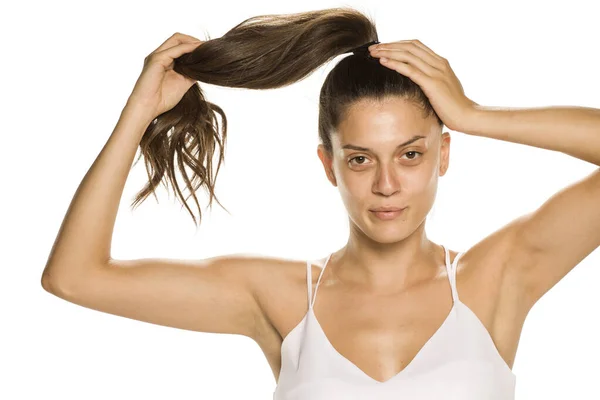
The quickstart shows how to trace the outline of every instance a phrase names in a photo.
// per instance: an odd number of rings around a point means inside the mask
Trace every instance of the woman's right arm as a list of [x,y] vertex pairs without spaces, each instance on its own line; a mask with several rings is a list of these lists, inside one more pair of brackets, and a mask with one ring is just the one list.
[[175,34],[146,59],[145,67],[110,137],[78,187],[60,228],[42,276],[42,286],[48,291],[66,300],[100,311],[157,324],[204,332],[233,333],[254,337],[266,321],[258,302],[254,283],[267,265],[277,265],[276,259],[238,256],[224,256],[196,261],[158,259],[116,260],[111,258],[111,239],[117,213],[124,186],[141,139],[147,127],[155,117],[175,105],[193,82],[164,79],[165,72],[161,64],[195,48],[187,35]]
[[42,283],[65,286],[71,282],[78,282],[86,276],[88,269],[106,265],[111,261],[110,250],[112,235],[119,204],[126,180],[142,136],[146,128],[151,121],[150,117],[141,107],[134,104],[127,104],[123,110],[114,130],[77,189],[65,216],[49,256],[42,278]]

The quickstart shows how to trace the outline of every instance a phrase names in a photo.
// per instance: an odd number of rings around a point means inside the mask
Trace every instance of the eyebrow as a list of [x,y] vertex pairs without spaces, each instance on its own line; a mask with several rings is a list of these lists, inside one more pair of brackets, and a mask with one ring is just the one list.
[[[427,137],[425,136],[419,135],[415,135],[414,137],[403,143],[398,145],[396,149],[406,146],[420,139],[423,139]],[[342,149],[350,149],[360,151],[371,151],[371,149],[351,144],[347,144],[342,147]]]

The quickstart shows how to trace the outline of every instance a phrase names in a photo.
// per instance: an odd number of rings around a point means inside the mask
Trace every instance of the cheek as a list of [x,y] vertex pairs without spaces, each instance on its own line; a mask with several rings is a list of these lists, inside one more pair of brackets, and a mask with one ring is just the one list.
[[348,179],[348,177],[340,176],[337,180],[339,193],[344,203],[348,209],[359,207],[364,201],[364,197],[369,196],[371,191],[368,184],[367,179]]
[[360,208],[364,204],[369,204],[373,202],[372,183],[372,178],[365,174],[348,173],[350,174],[342,174],[338,180],[338,188],[341,195],[347,208]]
[[416,210],[417,208],[423,213],[427,213],[432,207],[436,197],[438,185],[437,169],[434,172],[426,171],[416,180],[411,185],[411,192],[409,195],[409,202]]
[[355,214],[373,202],[373,197],[370,180],[366,174],[360,177],[355,174],[339,174],[337,177],[337,187],[345,207],[350,214]]
[[[336,179],[340,192],[346,195],[355,197],[372,196],[372,192],[374,184],[374,177],[366,171],[363,173],[350,172],[350,173],[336,175]],[[423,192],[428,190],[431,186],[436,184],[436,174],[432,174],[430,170],[425,168],[417,168],[404,172],[397,177],[397,184],[400,191],[406,194]]]
[[412,176],[405,181],[405,193],[407,196],[409,203],[416,207],[423,207],[427,208],[430,206],[436,195],[438,185],[437,174],[430,171],[424,171],[417,176]]
[[432,174],[429,170],[423,169],[417,173],[410,175],[406,176],[404,181],[404,186],[406,190],[409,190],[413,193],[422,193],[430,191],[431,188],[436,185],[435,174]]

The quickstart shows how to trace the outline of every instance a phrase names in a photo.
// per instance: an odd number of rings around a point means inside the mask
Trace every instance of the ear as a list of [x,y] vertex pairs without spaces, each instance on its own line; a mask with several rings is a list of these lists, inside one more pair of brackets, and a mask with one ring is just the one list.
[[328,179],[333,185],[337,187],[337,181],[333,169],[333,159],[332,155],[328,153],[323,145],[319,143],[317,150],[318,156],[322,163],[325,170],[326,175]]
[[439,176],[444,176],[449,168],[450,146],[451,141],[450,132],[444,132],[440,138],[440,153],[439,172]]

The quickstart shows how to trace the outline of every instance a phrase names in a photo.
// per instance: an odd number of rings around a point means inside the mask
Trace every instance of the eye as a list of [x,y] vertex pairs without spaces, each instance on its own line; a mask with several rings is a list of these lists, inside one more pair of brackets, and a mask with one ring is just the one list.
[[[422,156],[423,153],[415,151],[410,151],[406,153],[403,155],[412,154],[410,153],[415,154],[419,154],[417,155]],[[417,158],[416,155],[412,158],[409,158],[409,160],[415,160]]]
[[[406,155],[412,155],[412,157],[409,156],[407,159],[413,161],[411,160],[415,160],[418,158],[417,155],[420,157],[421,155],[422,157],[423,153],[415,151],[410,151],[403,154]],[[356,156],[348,160],[348,163],[352,163],[355,160],[363,160],[362,162],[355,162],[355,165],[364,165],[364,161],[367,158],[364,156]]]
[[[363,159],[363,160],[367,158],[364,156],[357,156],[355,157],[354,157],[348,160],[349,163],[353,163],[351,162],[358,159]],[[362,163],[358,163],[357,165],[361,165],[364,163],[360,162]]]

